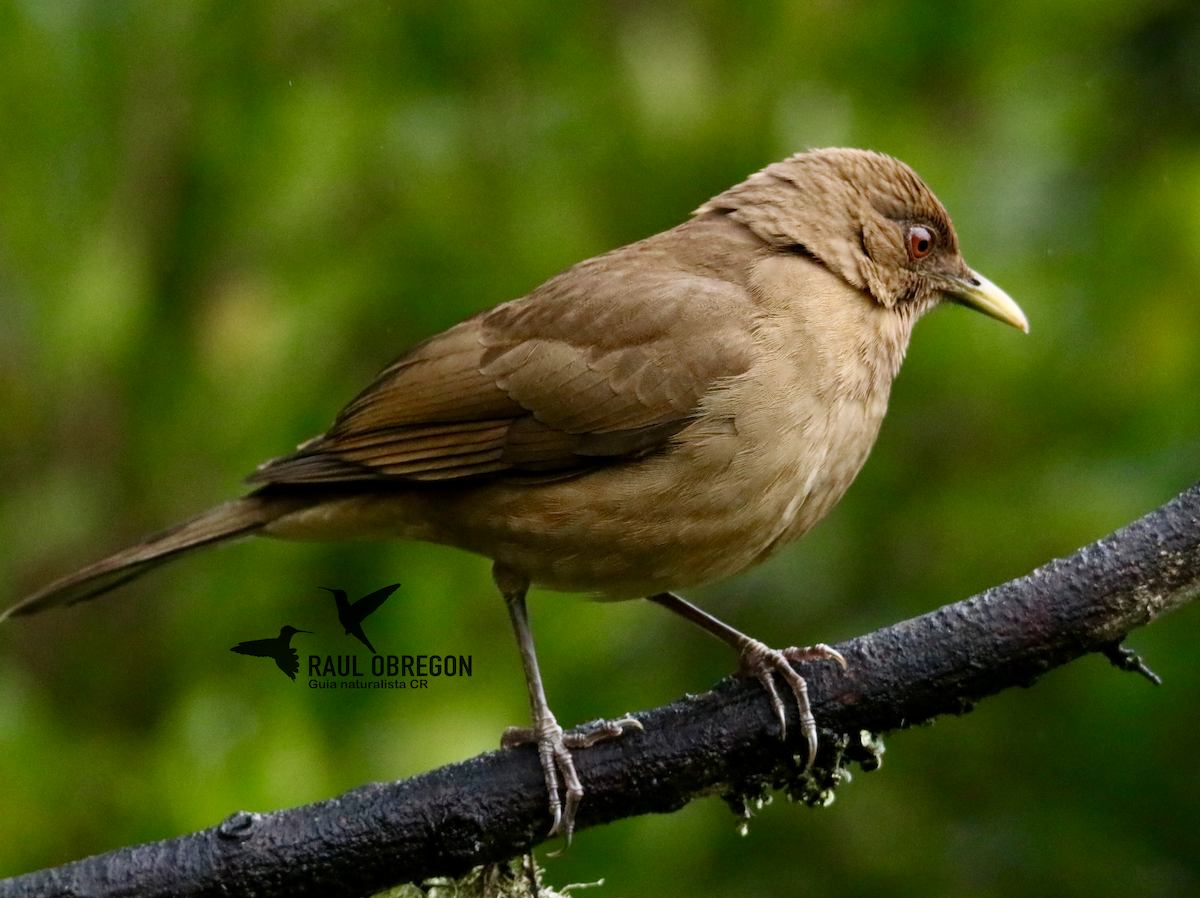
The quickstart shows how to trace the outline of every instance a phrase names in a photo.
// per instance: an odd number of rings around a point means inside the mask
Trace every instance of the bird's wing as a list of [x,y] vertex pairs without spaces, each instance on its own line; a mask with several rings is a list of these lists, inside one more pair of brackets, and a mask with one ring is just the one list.
[[352,607],[358,621],[360,622],[380,607],[383,603],[401,584],[397,583],[377,590],[367,595],[353,603]]
[[305,483],[394,480],[444,481],[482,475],[567,476],[621,459],[636,458],[661,447],[697,415],[702,398],[719,383],[746,371],[754,359],[754,304],[744,287],[697,271],[663,270],[662,264],[605,265],[606,256],[569,269],[528,296],[477,315],[416,347],[388,368],[340,413],[331,429],[288,455],[263,464],[249,480],[264,483]]

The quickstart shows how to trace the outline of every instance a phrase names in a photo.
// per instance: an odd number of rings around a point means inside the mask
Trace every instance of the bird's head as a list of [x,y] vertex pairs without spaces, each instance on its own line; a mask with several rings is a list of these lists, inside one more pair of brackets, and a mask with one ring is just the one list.
[[289,639],[294,635],[298,633],[305,633],[311,635],[313,631],[306,631],[295,628],[289,625],[286,625],[281,628],[280,636]]
[[857,149],[822,149],[799,154],[769,166],[702,205],[695,214],[720,214],[729,216],[781,251],[807,253],[888,309],[906,310],[913,318],[945,299],[970,307],[1027,332],[1028,323],[1021,309],[1005,292],[967,266],[960,253],[958,239],[946,210],[911,168],[890,156]]

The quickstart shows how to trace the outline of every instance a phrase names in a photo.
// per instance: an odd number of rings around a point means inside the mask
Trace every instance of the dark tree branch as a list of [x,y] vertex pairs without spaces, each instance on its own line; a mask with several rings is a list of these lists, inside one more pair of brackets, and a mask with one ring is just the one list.
[[[770,782],[811,799],[836,781],[836,768],[847,759],[870,763],[870,748],[860,734],[885,732],[967,709],[979,699],[1015,685],[1029,685],[1046,671],[1090,652],[1104,652],[1121,667],[1137,670],[1139,663],[1118,651],[1125,634],[1200,595],[1200,485],[1112,535],[1020,578],[953,605],[840,644],[847,672],[826,661],[802,667],[823,737],[816,786],[802,784],[793,754],[805,751],[797,736],[783,745],[764,693],[756,683],[727,680],[710,692],[637,715],[646,729],[577,753],[577,762],[587,793],[577,821],[580,828],[640,814],[670,812],[701,795],[752,796]],[[217,827],[172,839],[128,848],[0,882],[0,896],[215,896],[219,895],[356,896],[407,881],[463,873],[473,866],[519,855],[543,840],[549,825],[542,775],[533,749],[493,752],[400,782],[366,785],[324,802],[267,814],[237,813]]]

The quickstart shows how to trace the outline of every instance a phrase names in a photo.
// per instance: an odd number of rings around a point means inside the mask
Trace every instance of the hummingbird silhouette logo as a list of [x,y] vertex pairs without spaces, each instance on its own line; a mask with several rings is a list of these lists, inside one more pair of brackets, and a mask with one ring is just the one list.
[[299,669],[298,651],[290,646],[290,641],[293,635],[299,633],[312,633],[284,625],[278,637],[241,642],[230,651],[251,656],[272,658],[281,671],[294,681]]
[[319,587],[332,593],[336,604],[339,621],[345,629],[345,634],[354,636],[362,642],[373,654],[377,653],[362,629],[362,621],[379,608],[383,603],[401,584],[397,583],[380,589],[367,595],[353,603],[348,601],[347,593],[343,590]]

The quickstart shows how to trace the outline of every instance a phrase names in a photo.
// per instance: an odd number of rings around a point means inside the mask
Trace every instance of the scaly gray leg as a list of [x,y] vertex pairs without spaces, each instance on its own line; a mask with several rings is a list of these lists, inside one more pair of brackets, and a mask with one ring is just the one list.
[[[530,582],[526,576],[497,561],[493,568],[493,577],[506,602],[522,659],[531,708],[532,728],[509,727],[500,742],[504,748],[533,743],[537,745],[549,797],[549,808],[553,823],[548,835],[562,834],[570,844],[577,808],[584,793],[569,749],[586,748],[600,741],[621,735],[626,728],[642,729],[641,723],[629,716],[616,721],[598,721],[589,732],[564,734],[548,705],[541,678],[525,601]],[[559,775],[566,790],[565,806],[559,795]]]

